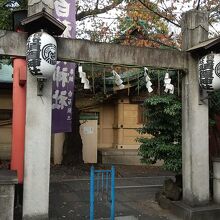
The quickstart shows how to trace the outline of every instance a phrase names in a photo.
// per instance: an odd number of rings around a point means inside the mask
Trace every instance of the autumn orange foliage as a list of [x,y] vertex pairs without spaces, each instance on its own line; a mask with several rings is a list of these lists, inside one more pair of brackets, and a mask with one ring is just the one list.
[[[120,26],[120,32],[123,32],[123,37],[121,37],[121,44],[126,45],[130,45],[144,47],[162,47],[160,46],[169,47],[177,47],[177,43],[173,37],[172,33],[169,34],[168,24],[160,17],[156,15],[148,10],[139,2],[130,3],[126,6],[127,11],[127,15],[122,20]],[[148,6],[153,8],[155,5],[148,2]]]

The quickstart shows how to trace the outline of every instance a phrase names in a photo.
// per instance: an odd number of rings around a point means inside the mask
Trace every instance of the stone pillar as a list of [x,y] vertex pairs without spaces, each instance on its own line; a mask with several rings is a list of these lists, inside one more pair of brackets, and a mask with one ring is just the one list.
[[220,204],[220,159],[219,157],[217,158],[213,158],[213,198],[214,202],[215,202],[219,204]]
[[[183,76],[182,87],[182,139],[183,181],[183,200],[192,206],[199,205],[203,205],[209,202],[209,160],[208,125],[208,103],[199,104],[199,89],[197,65],[198,61],[198,57],[193,57],[189,53],[188,66],[189,72]],[[183,15],[182,25],[183,41],[182,49],[185,50],[207,39],[208,37],[208,13],[196,10],[192,10]]]
[[37,13],[41,12],[43,8],[46,12],[47,12],[52,15],[54,8],[54,0],[28,0],[28,16],[30,16]]
[[[23,209],[23,219],[29,219],[33,220],[38,219],[43,220],[48,219],[49,199],[49,189],[50,167],[51,136],[51,124],[52,102],[52,79],[49,78],[45,81],[42,96],[37,96],[37,78],[32,75],[27,70],[27,86],[26,109],[25,145],[24,175]],[[28,0],[28,16],[41,11],[43,7],[49,12],[47,8],[51,9],[50,5],[51,1],[35,0]]]
[[15,186],[18,182],[16,171],[2,170],[0,170],[0,219],[3,220],[13,220],[14,218],[14,202]]
[[43,220],[48,218],[49,198],[49,188],[50,166],[51,137],[51,125],[52,85],[52,79],[47,79],[44,85],[43,96],[37,96],[37,78],[33,76],[27,70],[27,83],[26,116],[25,143],[24,183],[23,204],[23,219],[39,219]]
[[63,145],[65,138],[65,133],[57,133],[53,135],[53,160],[54,164],[60,164],[62,163],[63,155]]

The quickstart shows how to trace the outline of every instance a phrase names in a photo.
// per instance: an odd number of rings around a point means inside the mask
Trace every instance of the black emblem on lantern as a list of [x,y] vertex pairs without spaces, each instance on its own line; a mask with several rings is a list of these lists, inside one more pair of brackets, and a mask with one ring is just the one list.
[[201,59],[199,63],[199,68],[200,80],[200,84],[203,89],[208,90],[213,90],[212,83],[214,76],[213,78],[214,62],[214,55],[212,54],[208,55],[207,56],[206,63],[204,62],[204,58]]
[[42,49],[42,56],[44,60],[48,63],[52,65],[56,65],[56,47],[55,45],[50,43],[51,44],[46,44]]
[[41,40],[40,35],[36,33],[36,34],[33,35],[33,39],[31,42],[30,38],[28,39],[27,44],[27,64],[30,71],[33,75],[41,75],[40,70],[41,69],[37,68],[41,63],[40,52]]
[[215,73],[220,79],[220,62],[216,65],[215,69]]

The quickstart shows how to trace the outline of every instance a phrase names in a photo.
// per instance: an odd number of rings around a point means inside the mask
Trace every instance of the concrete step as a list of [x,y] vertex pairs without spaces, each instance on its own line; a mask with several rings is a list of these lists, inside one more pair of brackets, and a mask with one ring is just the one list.
[[[115,220],[137,220],[139,219],[133,216],[121,216],[119,217],[115,217]],[[110,220],[110,218],[103,218],[105,219],[102,218],[100,219],[96,219],[97,220],[101,220],[101,219],[104,220]]]
[[[109,148],[107,149],[98,149],[98,162],[104,164],[112,164],[131,165],[146,165],[142,163],[141,162],[141,156],[138,155],[138,149],[123,149]],[[163,165],[163,161],[158,161],[152,166],[159,166]]]
[[[174,180],[174,176],[157,176],[153,177],[142,177],[122,178],[115,178],[115,189],[117,190],[130,189],[130,190],[135,189],[133,190],[140,188],[144,189],[149,188],[161,188],[163,184],[165,179],[169,178],[173,178]],[[67,192],[85,191],[89,191],[90,187],[90,182],[88,178],[84,178],[86,179],[68,179],[60,181],[50,183],[50,193],[57,193],[62,192],[69,193]]]
[[220,218],[220,205],[216,204],[209,204],[205,206],[199,207],[192,207],[185,203],[181,201],[176,201],[171,203],[171,210],[175,215],[183,220],[219,220]]
[[103,163],[104,164],[115,164],[132,165],[142,165],[141,161],[141,157],[138,154],[138,149],[116,149],[112,148],[110,149],[100,149],[98,150],[98,154],[99,162]]

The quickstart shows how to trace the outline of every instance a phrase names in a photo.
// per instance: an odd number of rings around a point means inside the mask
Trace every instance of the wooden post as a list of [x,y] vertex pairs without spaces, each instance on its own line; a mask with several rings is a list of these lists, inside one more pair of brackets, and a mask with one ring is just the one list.
[[26,61],[25,59],[15,58],[13,61],[13,106],[12,135],[12,139],[11,162],[11,170],[15,170],[17,171],[18,179],[18,183],[21,184],[23,183],[24,160],[24,156],[25,134],[25,128],[26,106]]
[[[43,96],[37,96],[37,78],[27,71],[27,88],[26,111],[25,143],[24,179],[23,208],[23,219],[42,219],[40,220],[48,219],[49,201],[49,188],[50,166],[51,137],[51,123],[52,101],[52,79],[47,79],[44,85]],[[32,5],[33,1],[29,1],[28,4],[29,15],[41,11],[43,7],[48,8],[45,2],[49,3],[52,1],[36,1],[38,3]]]
[[[193,206],[196,205],[203,205],[209,202],[209,156],[208,133],[208,103],[204,103],[203,105],[199,105],[199,92],[198,73],[197,69],[198,59],[193,57],[189,54],[188,65],[188,73],[183,76],[182,87],[182,103],[183,107],[182,114],[182,149],[183,171],[183,200]],[[193,10],[184,14],[182,24],[183,42],[182,49],[186,50],[191,47],[194,46],[202,41],[207,40],[208,36],[208,14],[201,11]]]
[[117,147],[119,150],[122,146],[123,148],[123,133],[124,117],[124,101],[123,99],[119,99],[117,102],[117,105],[115,107],[116,114],[115,121],[116,128],[114,128],[114,132],[116,133],[114,143],[114,147]]
[[56,164],[60,164],[62,163],[63,153],[63,145],[65,138],[65,133],[57,133],[53,135],[53,163]]

